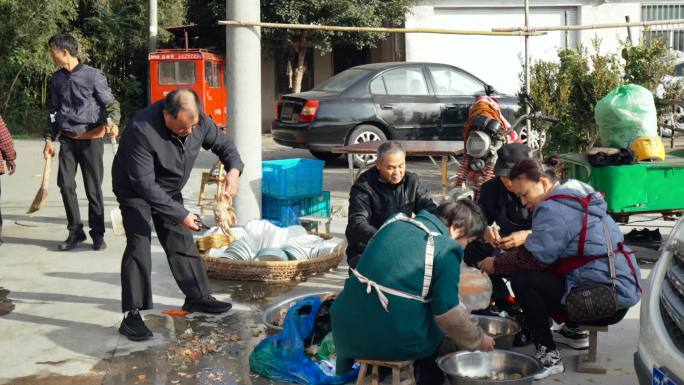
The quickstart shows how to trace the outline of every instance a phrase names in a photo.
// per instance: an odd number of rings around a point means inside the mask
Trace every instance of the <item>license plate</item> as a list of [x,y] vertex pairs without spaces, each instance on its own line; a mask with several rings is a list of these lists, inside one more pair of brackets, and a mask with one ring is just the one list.
[[293,109],[292,106],[288,105],[283,105],[281,111],[281,117],[280,115],[281,120],[291,120],[292,118]]
[[667,374],[663,372],[663,371],[656,367],[653,368],[652,377],[652,385],[679,385],[672,379],[667,376]]

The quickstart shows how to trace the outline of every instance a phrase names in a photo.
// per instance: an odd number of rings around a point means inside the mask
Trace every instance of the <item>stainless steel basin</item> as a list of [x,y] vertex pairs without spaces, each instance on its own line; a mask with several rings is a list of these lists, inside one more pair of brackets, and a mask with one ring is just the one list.
[[496,349],[507,349],[513,347],[513,343],[515,336],[521,329],[517,322],[513,320],[501,317],[476,315],[471,315],[471,319],[476,320],[478,324],[486,333],[494,338],[496,342]]
[[[445,372],[451,385],[474,385],[495,384],[518,385],[531,385],[533,381],[533,375],[541,369],[541,364],[533,357],[512,351],[500,350],[494,350],[490,352],[457,352],[448,354],[438,359],[437,363],[441,370]],[[493,378],[507,378],[505,379],[491,379]]]

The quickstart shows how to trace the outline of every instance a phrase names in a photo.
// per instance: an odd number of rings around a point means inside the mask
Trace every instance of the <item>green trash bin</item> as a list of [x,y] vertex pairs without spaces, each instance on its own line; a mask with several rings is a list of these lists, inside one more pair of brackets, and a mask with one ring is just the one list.
[[589,162],[584,154],[564,154],[559,157],[565,164],[565,179],[576,179],[589,184],[598,191],[604,193],[609,213],[614,214],[625,214],[680,210],[684,209],[684,150],[678,150],[669,153],[663,162],[641,162],[631,165],[593,167]]

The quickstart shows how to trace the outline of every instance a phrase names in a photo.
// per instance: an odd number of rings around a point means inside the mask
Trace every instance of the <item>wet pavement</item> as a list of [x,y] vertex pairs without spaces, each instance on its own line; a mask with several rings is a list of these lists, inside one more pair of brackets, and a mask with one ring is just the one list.
[[[249,372],[248,358],[253,348],[267,334],[259,316],[267,306],[288,295],[313,290],[339,290],[347,274],[344,263],[334,271],[302,281],[279,283],[242,282],[210,279],[211,290],[218,299],[231,301],[234,307],[228,314],[213,316],[200,314],[178,317],[166,315],[164,311],[180,309],[184,298],[171,275],[163,252],[155,238],[153,244],[152,273],[155,308],[142,314],[155,335],[151,341],[132,342],[116,333],[121,320],[119,266],[126,239],[107,234],[108,250],[101,252],[93,251],[89,240],[72,252],[62,253],[55,251],[57,245],[66,235],[63,210],[54,172],[51,178],[47,206],[33,216],[24,213],[39,185],[42,167],[39,155],[42,141],[17,141],[18,167],[16,176],[1,178],[5,244],[0,247],[0,352],[0,384],[28,385],[95,384],[246,384],[263,385],[274,383]],[[624,321],[611,328],[611,333],[601,337],[602,347],[609,357],[609,374],[600,378],[574,373],[574,351],[563,350],[567,368],[565,374],[553,377],[538,384],[624,384],[636,382],[631,361],[638,336],[638,306],[631,309]],[[340,160],[326,164],[325,189],[331,191],[334,216],[331,228],[333,235],[342,237],[346,223],[346,207],[349,189],[348,171],[344,162]],[[428,160],[412,159],[408,168],[418,172],[432,191],[439,191],[439,172]],[[191,204],[198,194],[200,173],[214,162],[212,157],[203,152],[184,193],[190,208],[199,209]],[[264,159],[291,157],[311,157],[307,151],[288,149],[275,145],[269,137],[264,137]],[[659,226],[665,237],[674,222],[654,221],[652,217],[643,217],[639,227]],[[106,213],[116,206],[110,187],[109,173],[105,173],[104,192]],[[80,185],[82,216],[86,217],[87,201]],[[111,166],[111,153],[105,150],[105,169]],[[646,278],[650,270],[649,264],[642,264],[642,278]],[[657,253],[645,249],[641,255],[652,258]],[[107,228],[112,228],[107,214]]]

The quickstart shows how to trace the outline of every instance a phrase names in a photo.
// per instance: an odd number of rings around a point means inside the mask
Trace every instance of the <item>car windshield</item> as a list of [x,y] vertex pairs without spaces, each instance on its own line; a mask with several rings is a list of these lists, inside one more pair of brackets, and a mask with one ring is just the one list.
[[356,68],[351,68],[336,75],[313,88],[314,91],[342,92],[354,84],[360,79],[367,74],[369,70]]

